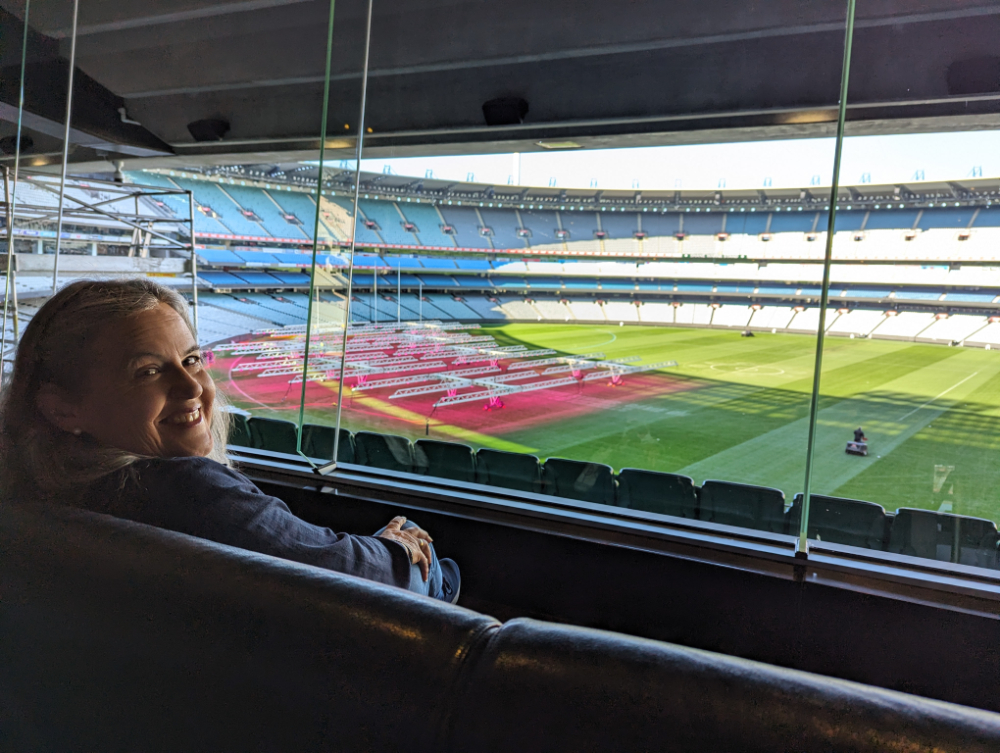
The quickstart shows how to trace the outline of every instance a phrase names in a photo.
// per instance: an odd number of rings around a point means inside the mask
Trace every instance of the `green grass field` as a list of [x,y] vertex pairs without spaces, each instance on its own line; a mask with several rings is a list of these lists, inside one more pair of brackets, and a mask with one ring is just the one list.
[[[510,397],[504,410],[485,413],[475,404],[460,414],[441,411],[431,415],[430,436],[519,451],[606,463],[614,468],[633,467],[682,473],[699,482],[712,478],[778,487],[790,498],[803,487],[809,402],[815,353],[815,338],[780,333],[741,338],[738,332],[706,329],[539,324],[484,326],[502,344],[523,344],[573,354],[602,351],[610,358],[639,355],[648,363],[675,359],[680,365],[659,374],[627,377],[623,388],[589,382],[584,389]],[[1000,455],[1000,352],[878,340],[829,338],[825,346],[813,492],[875,501],[891,510],[908,505],[1000,520]],[[425,417],[412,411],[381,414],[375,405],[350,406],[345,402],[344,424],[349,428],[391,432],[417,438],[425,435]],[[865,428],[872,454],[866,458],[845,455],[844,445],[859,424]],[[306,420],[331,423],[331,410],[309,409]]]

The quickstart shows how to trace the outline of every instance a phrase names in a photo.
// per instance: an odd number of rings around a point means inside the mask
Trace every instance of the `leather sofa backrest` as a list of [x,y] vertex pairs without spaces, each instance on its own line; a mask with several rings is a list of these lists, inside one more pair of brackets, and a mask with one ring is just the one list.
[[611,633],[526,620],[501,625],[491,618],[382,585],[75,509],[0,504],[0,751],[455,751],[712,751],[1000,751],[1000,715],[693,649]]
[[490,618],[390,587],[110,517],[63,508],[0,504],[0,748],[22,751],[292,751],[347,750],[400,751],[440,749],[435,736],[450,705],[457,679],[475,644],[500,625]]
[[466,692],[461,694],[449,737],[452,752],[500,753],[504,751],[702,751],[716,753],[793,753],[840,751],[871,753],[890,751],[990,751],[1000,742],[1000,715],[984,711],[714,653],[602,631],[521,619],[510,621],[483,646],[483,654],[471,666]]

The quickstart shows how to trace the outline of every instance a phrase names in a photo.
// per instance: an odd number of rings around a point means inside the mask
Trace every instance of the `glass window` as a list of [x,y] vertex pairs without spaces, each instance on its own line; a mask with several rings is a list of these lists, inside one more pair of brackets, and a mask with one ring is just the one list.
[[[975,7],[887,16],[849,0],[839,4],[748,7],[722,15],[642,6],[579,8],[602,38],[581,46],[547,22],[546,9],[509,15],[496,6],[422,8],[420,24],[449,30],[438,45],[400,31],[410,17],[394,6],[273,3],[155,9],[69,2],[3,11],[4,51],[6,116],[0,119],[7,249],[3,358],[6,369],[24,321],[58,285],[86,275],[151,274],[187,295],[214,374],[235,416],[234,444],[283,453],[327,468],[361,466],[548,497],[544,502],[754,536],[765,534],[966,566],[997,567],[993,413],[1000,313],[994,237],[1000,218],[990,160],[998,145],[988,117],[996,89],[988,44],[975,30],[998,15]],[[959,41],[967,32],[978,41],[947,67],[918,54],[936,35]],[[879,64],[887,50],[912,62],[888,78]]]
[[[997,289],[993,210],[995,187],[982,179],[982,164],[996,139],[993,132],[961,132],[975,123],[987,62],[968,45],[942,78],[938,115],[951,114],[954,131],[876,135],[862,109],[867,102],[890,102],[899,107],[921,89],[930,64],[919,56],[898,66],[895,80],[876,74],[869,65],[890,50],[914,50],[934,34],[938,44],[972,28],[972,20],[938,18],[914,18],[893,26],[862,24],[855,35],[843,161],[840,180],[819,388],[819,406],[810,479],[809,538],[967,566],[997,568],[997,451],[1000,441],[995,418],[996,379],[1000,366],[993,352]],[[871,11],[859,6],[859,18]]]
[[[602,48],[523,66],[515,48],[472,69],[448,67],[457,48],[421,49],[421,73],[383,73],[390,58],[396,62],[417,51],[379,46],[380,31],[393,22],[376,6],[370,53],[378,75],[370,79],[356,205],[353,260],[350,279],[349,375],[344,379],[340,427],[353,433],[355,460],[363,464],[679,518],[791,535],[789,508],[803,482],[827,216],[835,150],[835,124],[845,40],[844,7],[824,17],[804,65],[813,81],[809,104],[781,117],[788,122],[827,122],[809,140],[784,142],[778,150],[756,141],[684,144],[684,122],[738,112],[770,96],[766,71],[801,54],[803,41],[791,32],[799,17],[776,18],[769,9],[749,9],[720,21],[735,41],[713,47],[712,71],[685,81],[668,75],[702,57],[677,42],[707,32],[696,20],[686,28],[651,18],[655,41],[638,25],[609,24]],[[647,102],[614,105],[628,114],[595,136],[591,123],[616,96],[612,71],[626,68],[649,79]],[[433,107],[441,95],[439,70],[448,70],[450,119],[469,121],[462,133],[434,129]],[[534,22],[490,17],[463,26],[455,38],[487,44],[499,25]],[[732,87],[713,77],[728,69],[743,69],[752,88]],[[753,30],[777,25],[789,28],[765,43]],[[407,145],[406,128],[420,133],[419,150]],[[595,86],[582,97],[580,82],[591,76]],[[749,160],[759,150],[774,156]]]

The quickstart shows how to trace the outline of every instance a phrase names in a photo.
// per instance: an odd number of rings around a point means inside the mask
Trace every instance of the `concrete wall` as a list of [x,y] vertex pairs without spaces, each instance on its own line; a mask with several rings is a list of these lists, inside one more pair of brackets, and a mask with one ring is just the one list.
[[[167,259],[114,256],[95,256],[75,255],[61,255],[59,259],[59,272],[69,274],[77,273],[92,274],[146,274],[150,273],[167,274],[182,274],[186,269],[187,260],[176,258]],[[51,254],[19,254],[15,254],[16,272],[26,275],[52,273],[55,257]]]

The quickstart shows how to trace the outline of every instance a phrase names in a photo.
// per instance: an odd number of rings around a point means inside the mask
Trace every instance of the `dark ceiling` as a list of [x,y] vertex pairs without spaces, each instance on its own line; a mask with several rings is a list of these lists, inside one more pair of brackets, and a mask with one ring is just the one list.
[[[367,99],[366,146],[372,156],[535,150],[538,140],[571,139],[587,147],[700,142],[827,135],[835,122],[844,46],[846,0],[563,0],[546,2],[519,0],[374,0]],[[314,157],[319,142],[328,5],[323,0],[171,0],[110,0],[80,3],[71,159],[82,164],[103,156],[139,164],[257,162]],[[1000,127],[1000,2],[980,0],[859,0],[848,103],[851,134]],[[36,164],[58,159],[64,118],[71,0],[31,0],[26,81],[26,125]],[[335,157],[352,153],[358,128],[367,4],[361,0],[337,0],[328,135]],[[0,138],[14,133],[24,0],[0,0]],[[522,125],[486,127],[481,104],[503,95],[524,98],[530,107]],[[194,143],[186,124],[205,118],[222,118],[232,126],[222,141]]]

